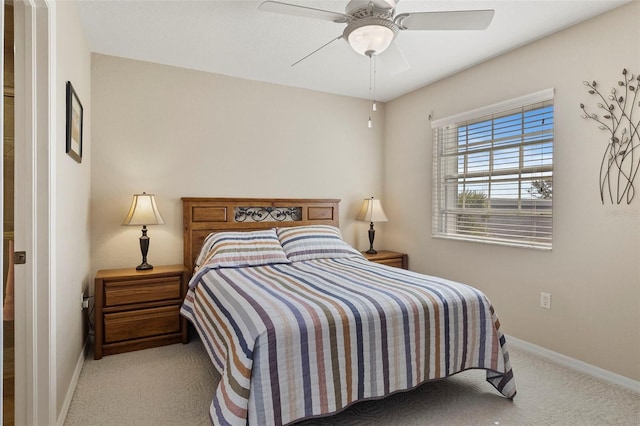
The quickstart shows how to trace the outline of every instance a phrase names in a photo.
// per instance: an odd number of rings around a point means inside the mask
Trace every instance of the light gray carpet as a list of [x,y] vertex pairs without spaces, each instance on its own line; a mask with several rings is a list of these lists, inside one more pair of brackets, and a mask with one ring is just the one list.
[[[413,391],[395,394],[383,400],[361,402],[334,416],[304,421],[301,425],[582,425],[640,425],[640,394],[607,383],[522,351],[511,348],[510,353],[518,393],[513,402],[504,398],[485,380],[485,372],[476,370],[465,372],[447,379],[425,384]],[[219,380],[200,341],[194,338],[187,346],[181,344],[105,357],[98,361],[88,358],[84,366],[64,425],[210,425],[208,412],[215,384]]]

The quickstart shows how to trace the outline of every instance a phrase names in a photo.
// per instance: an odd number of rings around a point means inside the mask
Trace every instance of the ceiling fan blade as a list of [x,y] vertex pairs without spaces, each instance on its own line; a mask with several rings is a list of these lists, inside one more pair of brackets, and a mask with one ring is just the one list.
[[394,21],[403,30],[482,30],[487,28],[493,19],[495,10],[462,10],[460,11],[425,12],[398,14]]
[[290,66],[292,67],[296,65],[309,57],[317,52],[335,41],[340,39],[344,36],[340,35],[316,49],[307,55],[297,61]]
[[258,6],[260,10],[277,13],[311,18],[325,20],[337,23],[345,23],[351,20],[350,16],[342,13],[324,10],[275,1],[265,1]]
[[411,68],[409,64],[398,45],[394,40],[385,51],[378,55],[383,64],[390,74],[396,75],[409,70]]

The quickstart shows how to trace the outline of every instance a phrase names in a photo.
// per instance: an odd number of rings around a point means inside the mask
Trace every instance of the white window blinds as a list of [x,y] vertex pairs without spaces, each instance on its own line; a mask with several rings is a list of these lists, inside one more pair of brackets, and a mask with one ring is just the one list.
[[432,233],[434,237],[440,237],[547,249],[551,249],[552,239],[553,158],[553,90],[549,89],[505,102],[433,122],[433,213]]

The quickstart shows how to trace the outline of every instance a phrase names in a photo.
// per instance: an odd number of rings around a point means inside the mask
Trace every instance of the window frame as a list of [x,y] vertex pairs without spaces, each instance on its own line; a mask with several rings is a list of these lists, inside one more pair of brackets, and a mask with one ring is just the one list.
[[[538,180],[553,183],[553,154],[555,123],[554,89],[546,89],[538,92],[435,120],[431,124],[433,134],[432,237],[547,250],[552,250],[553,234],[553,194],[547,199],[527,200],[523,198],[523,182],[534,182],[534,174],[541,176]],[[516,176],[509,181],[517,183],[516,208],[497,207],[499,197],[492,198],[490,188],[484,203],[476,202],[475,208],[460,206],[460,178],[465,186],[469,182],[483,183],[489,188],[497,182],[500,175]],[[460,134],[457,130],[463,127],[468,131],[471,125],[491,123],[491,140],[478,143],[488,145],[473,152],[487,154],[487,171],[469,171],[469,158],[472,151],[459,149]],[[526,140],[527,134],[525,123],[526,112],[550,107],[552,119],[549,138]],[[494,142],[500,140],[495,136],[493,125],[502,118],[518,114],[522,115],[519,142],[497,147]],[[513,149],[518,158],[516,166],[506,169],[495,170],[495,153],[507,149]],[[541,162],[538,166],[525,165],[527,147],[539,145],[541,150],[550,146],[550,154],[544,157],[548,163]],[[518,225],[508,221],[529,220],[534,223],[524,237],[515,235]],[[492,229],[473,232],[474,223],[480,223],[484,216],[485,225],[491,220]],[[543,222],[548,232],[537,232],[537,219]],[[492,228],[497,225],[497,230],[504,226],[505,234]],[[467,197],[462,198],[463,205]],[[464,170],[460,172],[461,164]]]

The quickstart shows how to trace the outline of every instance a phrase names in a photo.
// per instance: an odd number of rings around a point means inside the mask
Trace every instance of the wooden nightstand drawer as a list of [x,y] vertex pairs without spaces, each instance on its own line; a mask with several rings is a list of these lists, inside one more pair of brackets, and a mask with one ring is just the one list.
[[105,307],[123,305],[137,303],[177,299],[181,298],[181,281],[180,277],[168,277],[164,278],[139,280],[129,280],[109,282],[105,282],[104,288],[105,296]]
[[111,343],[120,341],[180,332],[180,325],[179,306],[170,306],[165,307],[105,314],[104,322],[105,326],[104,336],[105,343]]
[[404,268],[404,263],[402,259],[382,259],[377,261],[376,262],[376,263],[383,264],[394,267],[400,268]]
[[188,271],[181,265],[170,266],[157,266],[150,270],[139,271],[133,268],[105,270],[98,271],[95,278],[95,335],[94,358],[99,359],[106,355],[160,346],[179,342],[188,343],[188,331],[186,319],[181,316],[179,311],[187,291]]
[[404,253],[395,252],[386,250],[380,250],[375,254],[369,254],[365,252],[362,253],[367,259],[373,262],[390,266],[404,269],[408,269],[408,255]]

